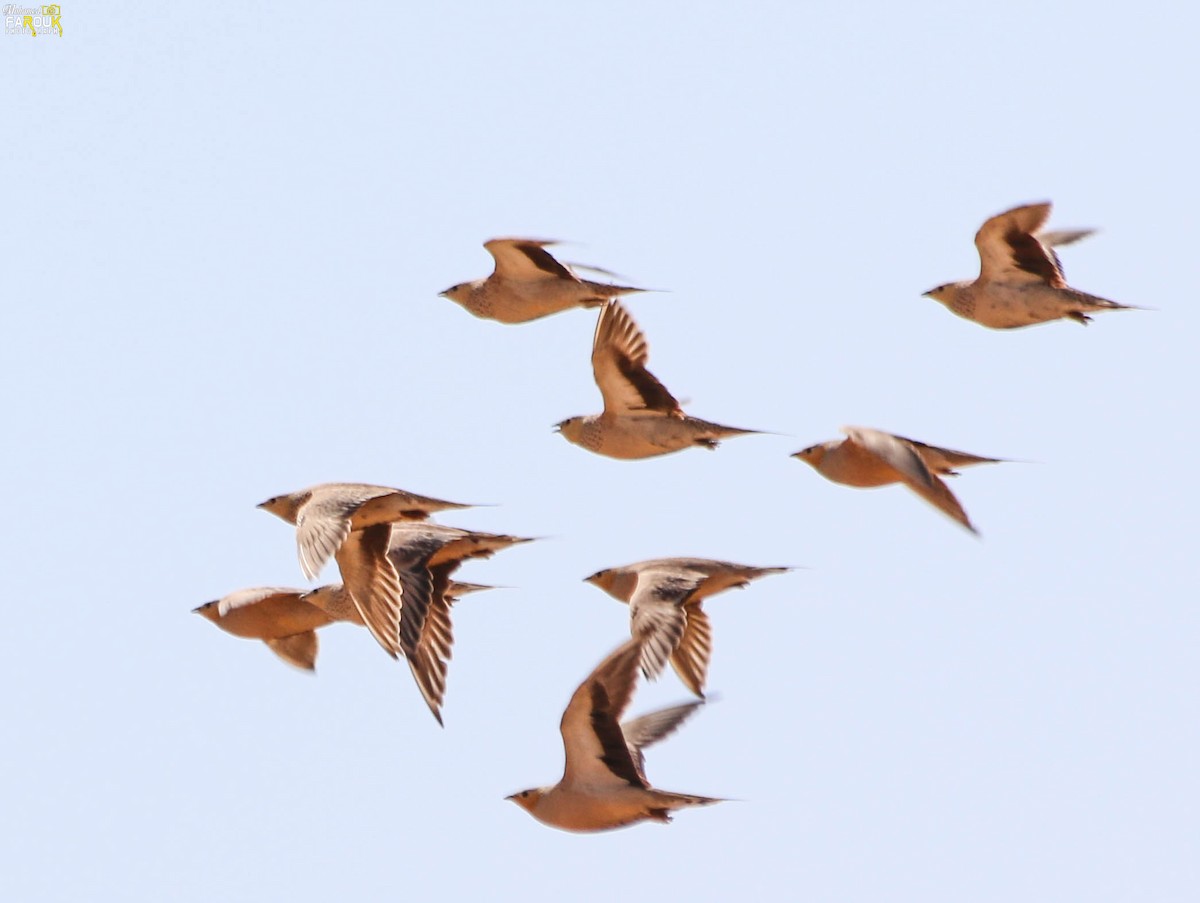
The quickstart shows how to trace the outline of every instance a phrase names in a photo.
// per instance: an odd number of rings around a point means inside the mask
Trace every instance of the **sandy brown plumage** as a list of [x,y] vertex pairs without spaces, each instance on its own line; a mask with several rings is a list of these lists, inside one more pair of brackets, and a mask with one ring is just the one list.
[[1051,203],[1045,202],[1017,207],[989,218],[977,232],[975,242],[981,261],[980,274],[974,281],[943,284],[925,293],[959,316],[995,329],[1009,329],[1065,318],[1087,324],[1089,313],[1134,308],[1071,288],[1066,282],[1060,261],[1054,248],[1092,234],[1092,230],[1042,231],[1051,211]]
[[734,587],[745,587],[752,581],[768,575],[788,572],[788,567],[756,567],[711,559],[679,557],[649,560],[599,571],[585,579],[629,606],[631,635],[643,639],[642,672],[648,678],[656,678],[669,662],[688,689],[702,698],[712,652],[712,627],[701,603],[709,597]]
[[389,655],[395,657],[401,652],[397,626],[401,602],[401,583],[387,555],[392,522],[426,519],[432,513],[471,506],[424,496],[391,487],[357,483],[326,483],[266,500],[257,506],[296,526],[297,546],[302,569],[307,579],[314,580],[330,557],[336,557],[344,584],[370,632]]
[[686,415],[675,397],[647,368],[649,353],[645,336],[618,300],[607,302],[599,315],[593,340],[592,363],[595,381],[605,403],[602,414],[572,417],[557,424],[557,429],[568,441],[599,454],[619,459],[640,459],[669,453],[693,446],[715,448],[721,439],[753,433],[757,431],[726,426]]
[[670,822],[670,812],[680,808],[713,804],[720,799],[659,790],[651,786],[645,777],[641,748],[669,735],[695,709],[695,704],[674,707],[622,724],[619,719],[628,705],[635,686],[641,654],[641,642],[634,637],[605,658],[574,692],[560,722],[565,757],[564,776],[555,786],[528,789],[507,797],[542,822],[564,830],[582,832],[607,830],[647,820]]
[[230,635],[261,640],[279,657],[290,664],[306,670],[314,670],[318,649],[316,629],[332,623],[334,619],[320,609],[304,601],[305,590],[280,587],[261,587],[240,590],[192,609]]
[[847,439],[819,443],[791,455],[808,464],[829,480],[855,487],[868,488],[901,483],[972,532],[978,532],[955,496],[940,477],[958,475],[954,468],[985,463],[998,463],[1004,459],[985,457],[930,445],[867,427],[842,427]]
[[454,301],[476,316],[509,324],[522,323],[576,307],[595,307],[618,295],[643,291],[634,287],[593,282],[582,278],[568,266],[561,263],[545,249],[554,241],[523,238],[497,238],[483,244],[495,261],[494,272],[487,278],[459,284],[442,291],[441,296]]

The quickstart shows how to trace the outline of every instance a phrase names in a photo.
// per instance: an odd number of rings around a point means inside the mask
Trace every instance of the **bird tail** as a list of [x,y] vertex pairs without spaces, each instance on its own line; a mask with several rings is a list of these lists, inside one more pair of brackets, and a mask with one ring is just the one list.
[[593,282],[589,280],[583,280],[590,290],[595,292],[598,297],[611,298],[626,294],[654,291],[658,291],[657,290],[613,284],[601,283]]
[[698,435],[694,443],[710,449],[716,448],[719,440],[738,436],[763,434],[763,431],[733,427],[689,417],[687,418],[694,426]]
[[652,792],[655,798],[650,809],[650,818],[664,822],[671,822],[670,813],[675,810],[692,807],[704,806],[726,801],[721,798],[717,798],[655,790]]
[[[748,581],[760,578],[764,576],[786,573],[794,569],[794,566],[778,566],[776,567],[746,567],[743,572]],[[742,583],[741,586],[745,587],[749,583]]]
[[1074,299],[1080,306],[1079,314],[1117,310],[1154,310],[1150,308],[1120,303],[1084,292],[1071,290]]

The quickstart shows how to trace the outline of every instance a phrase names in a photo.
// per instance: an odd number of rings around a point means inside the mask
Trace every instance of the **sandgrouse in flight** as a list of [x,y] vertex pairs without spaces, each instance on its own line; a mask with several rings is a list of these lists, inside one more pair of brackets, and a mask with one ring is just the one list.
[[954,468],[985,463],[997,463],[1003,460],[937,447],[866,427],[842,427],[847,438],[815,444],[791,455],[808,464],[829,480],[851,486],[867,488],[902,483],[972,532],[977,532],[959,502],[939,476],[957,476]]
[[522,323],[576,307],[595,307],[618,295],[643,291],[638,288],[593,282],[581,278],[567,266],[555,259],[545,248],[557,242],[542,240],[498,237],[483,244],[495,260],[494,272],[487,278],[455,285],[442,292],[441,296],[454,301],[476,316],[509,324]]
[[557,424],[556,429],[569,441],[595,453],[618,459],[640,459],[669,453],[693,446],[715,449],[720,439],[757,432],[721,425],[686,415],[675,398],[645,366],[648,360],[648,346],[643,334],[618,300],[608,301],[600,313],[593,341],[592,362],[595,381],[603,397],[604,409],[602,414],[572,417]]
[[585,832],[607,830],[647,820],[669,822],[672,810],[721,802],[716,798],[662,791],[651,787],[645,777],[642,749],[671,733],[701,702],[661,710],[622,724],[618,720],[630,701],[642,653],[640,640],[631,639],[604,659],[575,691],[563,715],[560,727],[566,756],[563,778],[555,785],[522,791],[507,797],[545,824],[568,831]]
[[1086,326],[1089,321],[1088,313],[1133,308],[1071,288],[1066,283],[1059,258],[1052,247],[1069,243],[1090,234],[1091,230],[1039,232],[1050,215],[1051,204],[1047,202],[1017,207],[988,219],[975,235],[975,242],[981,261],[980,275],[974,280],[943,284],[925,293],[959,316],[994,329],[1016,328],[1067,317]]

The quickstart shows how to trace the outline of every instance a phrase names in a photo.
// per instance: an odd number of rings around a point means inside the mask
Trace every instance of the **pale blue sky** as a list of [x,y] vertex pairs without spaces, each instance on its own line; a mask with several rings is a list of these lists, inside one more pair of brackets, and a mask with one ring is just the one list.
[[[1176,3],[848,4],[515,4],[329,5],[263,15],[246,4],[63,4],[63,38],[0,38],[6,149],[2,386],[6,604],[0,795],[0,896],[15,900],[633,899],[871,901],[1194,901],[1200,878],[1200,726],[1196,560],[1197,254],[1196,12]],[[253,506],[266,497],[329,479],[377,482],[489,506],[442,519],[456,525],[549,538],[463,569],[463,578],[512,586],[459,604],[443,731],[431,719],[404,666],[387,660],[365,632],[341,625],[324,631],[317,677],[290,670],[260,645],[223,635],[189,609],[242,586],[303,585],[290,528]],[[626,609],[580,580],[599,568],[672,553],[808,567],[708,603],[717,639],[710,685],[722,698],[647,757],[650,780],[667,788],[741,800],[596,837],[563,834],[538,824],[502,797],[562,773],[558,718],[575,685],[627,633]],[[669,292],[629,300],[651,346],[651,369],[701,417],[780,433],[638,463],[598,459],[554,436],[552,423],[600,408],[588,361],[594,315],[577,311],[515,328],[475,319],[436,293],[491,270],[482,241],[501,234],[574,239],[561,253]],[[1072,284],[1118,301],[1158,308],[999,334],[955,318],[921,292],[977,271],[972,233],[989,214],[1042,198],[1056,202],[1052,225],[1101,230],[1062,254]],[[950,447],[1026,461],[970,470],[954,487],[984,536],[978,541],[901,488],[862,493],[826,482],[787,455],[847,423],[872,425]],[[635,713],[688,696],[670,674],[635,697]]]

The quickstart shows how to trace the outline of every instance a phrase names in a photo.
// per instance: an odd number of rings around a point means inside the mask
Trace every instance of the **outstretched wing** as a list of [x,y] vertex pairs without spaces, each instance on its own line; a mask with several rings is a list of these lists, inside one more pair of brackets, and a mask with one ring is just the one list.
[[1048,202],[1017,207],[988,219],[976,234],[975,243],[981,259],[980,279],[985,282],[1000,282],[1014,284],[1043,282],[1057,288],[1066,287],[1058,258],[1050,248],[1039,240],[1037,234],[1049,216],[1052,204]]
[[621,727],[631,754],[640,775],[645,779],[643,750],[673,733],[701,706],[705,704],[702,699],[645,714],[622,724]]
[[402,589],[398,573],[387,554],[391,525],[383,523],[350,533],[335,554],[345,588],[350,594],[363,621],[377,641],[390,656],[397,657],[403,648],[401,638]]
[[514,238],[502,238],[489,240],[483,245],[495,259],[495,275],[501,279],[526,282],[531,281],[565,279],[572,282],[579,281],[575,274],[553,257],[544,247],[557,243],[552,241]]
[[636,680],[642,644],[636,638],[628,641],[603,660],[575,691],[564,713],[560,726],[565,752],[565,768],[561,786],[582,785],[593,787],[608,785],[630,785],[644,789],[647,785],[636,766],[619,723],[620,716],[628,705]]
[[972,524],[957,499],[943,481],[926,465],[917,449],[901,438],[885,432],[865,427],[847,427],[842,429],[851,442],[873,455],[896,471],[905,484],[924,499],[951,517],[973,533],[978,532]]
[[609,300],[599,315],[593,343],[592,361],[595,380],[601,392],[606,412],[623,413],[652,411],[670,415],[683,416],[679,403],[666,388],[645,366],[648,360],[648,346],[644,336],[623,306],[617,300]]

